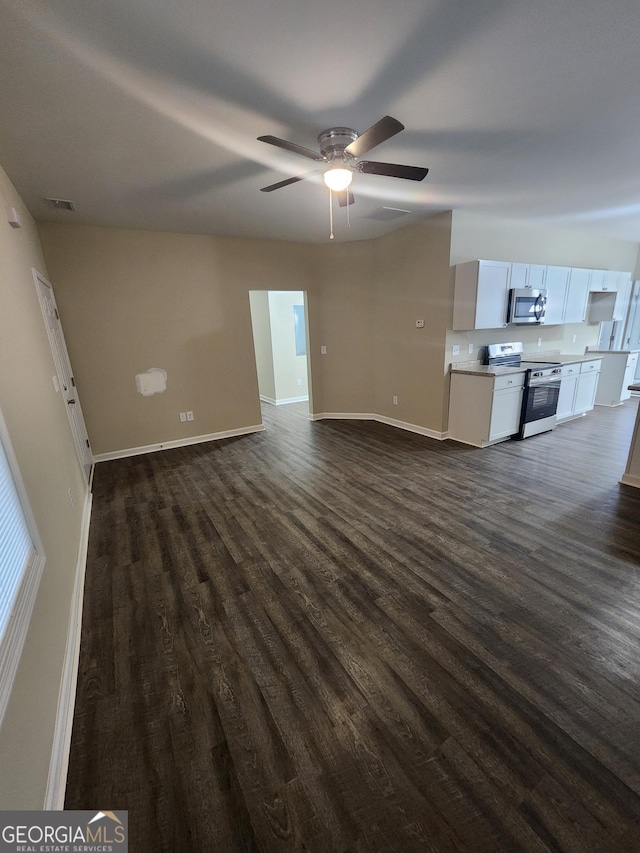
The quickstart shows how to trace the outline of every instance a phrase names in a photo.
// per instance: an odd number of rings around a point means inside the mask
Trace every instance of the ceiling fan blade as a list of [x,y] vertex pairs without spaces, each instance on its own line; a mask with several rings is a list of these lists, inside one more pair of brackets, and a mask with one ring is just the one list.
[[320,153],[288,141],[269,135],[257,137],[258,140],[292,152],[309,158],[318,161],[322,161],[325,159]]
[[[276,183],[263,188],[259,191],[266,192],[270,192],[303,180],[308,176],[306,175],[286,179]],[[314,172],[309,174],[315,174]]]
[[369,151],[380,144],[398,133],[404,129],[404,125],[395,119],[389,116],[385,116],[368,129],[355,140],[347,146],[346,150],[347,154],[357,158],[362,156]]
[[420,181],[424,179],[428,173],[428,168],[386,163],[374,161],[360,161],[356,167],[357,171],[362,173],[369,174],[380,175],[416,181]]
[[336,194],[338,197],[340,207],[346,207],[348,202],[349,206],[353,205],[355,201],[354,195],[349,190],[347,198],[347,191],[342,191]]

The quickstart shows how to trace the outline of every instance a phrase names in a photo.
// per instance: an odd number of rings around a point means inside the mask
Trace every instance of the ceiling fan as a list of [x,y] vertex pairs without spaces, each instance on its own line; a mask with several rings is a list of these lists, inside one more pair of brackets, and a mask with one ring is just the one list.
[[318,137],[319,152],[270,135],[258,137],[258,140],[295,153],[321,163],[326,164],[326,168],[318,169],[300,176],[289,178],[260,189],[264,192],[271,192],[309,177],[322,171],[325,184],[332,190],[338,193],[341,207],[354,202],[353,194],[346,191],[352,181],[354,172],[420,181],[424,179],[429,170],[425,168],[358,159],[363,155],[403,130],[405,126],[391,116],[385,116],[360,135],[354,129],[343,127],[334,127],[320,133]]

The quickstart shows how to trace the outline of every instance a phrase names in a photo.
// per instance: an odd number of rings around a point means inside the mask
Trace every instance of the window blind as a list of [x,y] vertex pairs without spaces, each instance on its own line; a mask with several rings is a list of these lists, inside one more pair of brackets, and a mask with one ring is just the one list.
[[20,585],[32,555],[35,551],[14,480],[4,448],[0,441],[0,643],[5,635]]

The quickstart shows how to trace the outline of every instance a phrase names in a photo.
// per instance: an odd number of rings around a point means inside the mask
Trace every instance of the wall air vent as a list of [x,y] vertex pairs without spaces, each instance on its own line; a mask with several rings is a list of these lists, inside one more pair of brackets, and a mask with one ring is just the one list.
[[410,214],[412,211],[409,210],[382,206],[383,207],[366,217],[368,219],[380,221],[390,221]]
[[58,210],[75,211],[75,205],[73,201],[53,198],[48,198],[46,199],[52,207]]

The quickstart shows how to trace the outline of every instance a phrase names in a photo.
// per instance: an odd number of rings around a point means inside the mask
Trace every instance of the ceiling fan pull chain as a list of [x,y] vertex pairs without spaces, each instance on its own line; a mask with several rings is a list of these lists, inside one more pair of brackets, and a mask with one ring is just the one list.
[[333,218],[332,195],[332,191],[329,187],[329,192],[330,224],[330,239],[332,240],[334,239],[333,226]]
[[349,228],[351,227],[350,222],[350,199],[349,188],[347,188],[346,193],[346,209],[347,227]]

